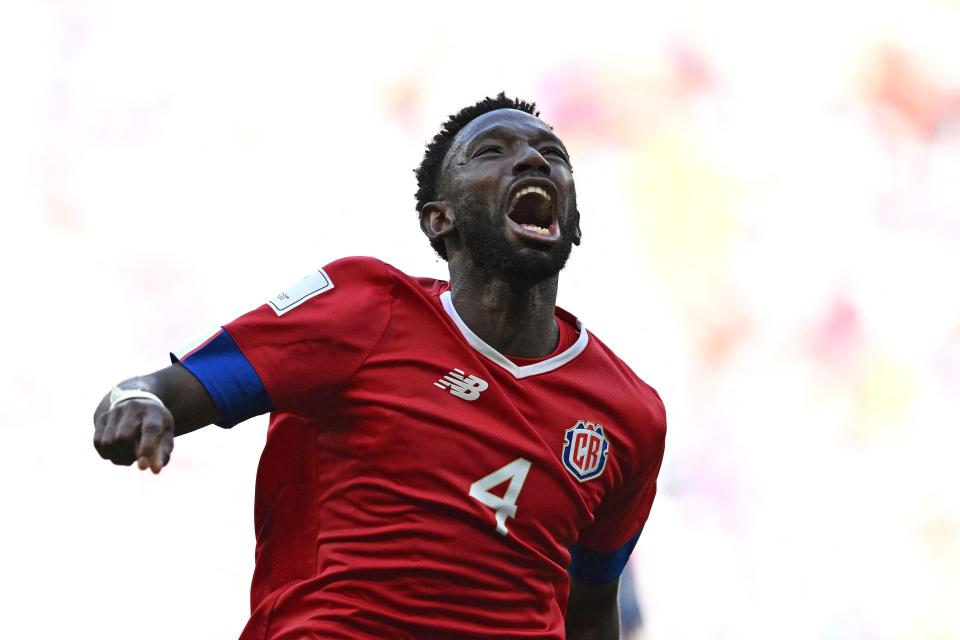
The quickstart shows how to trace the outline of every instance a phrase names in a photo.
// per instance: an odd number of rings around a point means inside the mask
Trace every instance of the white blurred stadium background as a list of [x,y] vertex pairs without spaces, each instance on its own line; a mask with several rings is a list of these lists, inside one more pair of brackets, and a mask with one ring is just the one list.
[[445,115],[499,89],[535,100],[573,152],[585,237],[562,279],[560,301],[625,358],[667,401],[670,429],[660,495],[633,562],[646,619],[644,639],[946,639],[960,636],[960,306],[960,2],[924,0],[776,3],[752,0],[617,4],[425,3],[368,4],[7,0],[0,3],[0,268],[5,289],[0,447],[0,597],[6,638],[236,638],[245,621],[253,555],[252,486],[266,419],[223,432],[213,427],[178,440],[171,465],[159,478],[103,463],[91,448],[91,414],[99,397],[118,379],[165,366],[167,350],[267,299],[314,268],[343,255],[375,255],[413,274],[444,276],[415,222],[412,167]]

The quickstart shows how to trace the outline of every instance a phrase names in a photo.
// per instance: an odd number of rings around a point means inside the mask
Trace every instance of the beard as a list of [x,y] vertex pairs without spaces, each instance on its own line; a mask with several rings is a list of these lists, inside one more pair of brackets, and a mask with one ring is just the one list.
[[505,233],[505,222],[499,225],[490,222],[490,216],[487,208],[465,199],[454,204],[459,214],[457,218],[457,229],[462,242],[471,255],[475,264],[486,271],[512,284],[529,285],[554,277],[563,269],[571,252],[578,221],[575,198],[571,197],[567,212],[559,212],[560,239],[551,246],[543,245],[537,246],[524,244],[519,248],[511,244]]

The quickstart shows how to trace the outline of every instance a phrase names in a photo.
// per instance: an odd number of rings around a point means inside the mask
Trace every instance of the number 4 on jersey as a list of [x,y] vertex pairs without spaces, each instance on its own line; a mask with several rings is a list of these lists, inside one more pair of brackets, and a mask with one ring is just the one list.
[[[523,458],[519,458],[480,479],[470,485],[469,495],[496,512],[496,531],[500,534],[506,536],[508,532],[505,519],[515,517],[517,510],[516,502],[531,466],[531,462]],[[489,490],[507,481],[510,481],[503,497],[498,496]]]

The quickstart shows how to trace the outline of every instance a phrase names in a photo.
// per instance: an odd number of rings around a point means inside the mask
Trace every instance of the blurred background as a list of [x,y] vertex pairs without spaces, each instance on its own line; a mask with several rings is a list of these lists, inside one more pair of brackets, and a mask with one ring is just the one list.
[[960,1],[917,0],[781,3],[755,0],[613,3],[394,3],[1,0],[0,10],[0,278],[5,292],[0,377],[0,596],[6,637],[236,638],[246,621],[254,541],[252,511],[255,468],[265,435],[265,417],[224,432],[213,427],[178,439],[170,467],[157,477],[104,463],[92,449],[92,411],[111,383],[167,365],[167,351],[261,303],[317,267],[345,255],[374,255],[414,275],[446,277],[417,226],[412,170],[445,116],[499,90],[535,101],[572,152],[585,234],[561,280],[560,301],[660,391],[668,406],[669,434],[659,497],[630,567],[644,622],[632,635],[645,639],[960,639],[960,286]]

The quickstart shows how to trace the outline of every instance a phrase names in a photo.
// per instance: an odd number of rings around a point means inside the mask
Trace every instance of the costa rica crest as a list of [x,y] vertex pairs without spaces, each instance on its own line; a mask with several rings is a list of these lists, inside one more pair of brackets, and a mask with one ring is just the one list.
[[605,437],[603,426],[584,420],[579,420],[574,426],[566,430],[562,456],[562,462],[567,469],[578,481],[583,482],[598,477],[605,469],[609,445],[609,441]]

